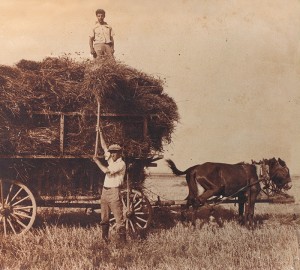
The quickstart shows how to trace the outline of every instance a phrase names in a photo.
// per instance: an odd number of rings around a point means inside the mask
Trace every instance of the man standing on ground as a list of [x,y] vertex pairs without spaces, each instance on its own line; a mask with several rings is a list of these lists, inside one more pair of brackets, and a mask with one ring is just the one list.
[[113,40],[114,33],[111,26],[110,26],[104,21],[105,15],[105,11],[102,9],[97,9],[96,12],[97,21],[90,35],[89,41],[90,49],[91,54],[98,60],[106,58],[110,58],[114,59],[114,38]]
[[105,153],[105,158],[108,163],[108,167],[104,166],[100,161],[100,160],[95,157],[93,159],[100,169],[106,174],[103,187],[101,198],[101,214],[102,236],[105,242],[108,242],[109,228],[109,217],[110,211],[112,211],[116,221],[116,226],[119,237],[120,242],[126,242],[126,232],[124,224],[123,212],[122,207],[122,203],[120,197],[120,187],[123,183],[124,178],[126,169],[126,165],[121,156],[121,147],[117,144],[113,144],[107,147],[102,134],[102,132],[100,129],[100,139],[101,145]]

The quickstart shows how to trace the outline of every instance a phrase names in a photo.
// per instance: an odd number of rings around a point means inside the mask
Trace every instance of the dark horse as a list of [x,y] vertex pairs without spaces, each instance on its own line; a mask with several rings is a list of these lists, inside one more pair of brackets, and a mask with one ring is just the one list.
[[[215,196],[232,197],[237,197],[239,206],[239,215],[242,222],[252,227],[253,225],[253,219],[255,202],[257,197],[261,190],[260,179],[257,173],[256,166],[252,164],[241,163],[235,164],[215,163],[209,162],[191,167],[184,171],[178,170],[175,164],[172,160],[166,160],[169,166],[175,175],[186,175],[186,180],[188,185],[189,193],[186,199],[187,201],[187,207],[192,206],[195,210],[199,206],[204,205],[208,199]],[[268,165],[269,171],[269,178],[275,185],[277,189],[284,189],[286,190],[291,188],[291,179],[288,168],[283,160],[273,158],[268,160],[264,159],[262,164]],[[244,205],[246,205],[245,210],[245,215],[244,212]]]

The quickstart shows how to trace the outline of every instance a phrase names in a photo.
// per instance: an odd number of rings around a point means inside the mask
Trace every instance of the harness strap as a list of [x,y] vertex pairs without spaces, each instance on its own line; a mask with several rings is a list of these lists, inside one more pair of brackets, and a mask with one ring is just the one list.
[[260,180],[253,182],[255,183],[248,184],[245,186],[241,188],[237,191],[230,195],[226,197],[224,197],[214,204],[218,204],[225,200],[229,198],[231,198],[235,197],[235,195],[244,190],[262,181],[262,179],[258,179]]

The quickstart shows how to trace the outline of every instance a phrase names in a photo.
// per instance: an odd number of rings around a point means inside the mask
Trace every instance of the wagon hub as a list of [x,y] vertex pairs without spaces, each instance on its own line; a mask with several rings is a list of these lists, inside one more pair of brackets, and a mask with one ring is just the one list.
[[10,206],[5,204],[3,204],[5,205],[1,207],[0,211],[0,215],[2,216],[6,216],[6,217],[10,215],[12,212],[12,210]]
[[130,211],[126,211],[126,217],[129,218],[133,217],[134,213],[132,210],[128,210]]

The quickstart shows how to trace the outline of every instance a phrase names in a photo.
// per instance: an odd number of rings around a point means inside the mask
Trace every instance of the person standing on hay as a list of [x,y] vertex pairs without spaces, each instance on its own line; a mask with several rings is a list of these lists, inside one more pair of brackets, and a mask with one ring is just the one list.
[[108,148],[103,137],[101,129],[100,131],[100,140],[101,146],[104,151],[104,156],[108,163],[108,167],[103,165],[98,158],[94,157],[93,159],[100,169],[106,174],[103,186],[101,198],[101,216],[102,236],[103,240],[108,244],[109,226],[109,219],[110,211],[112,211],[116,222],[116,227],[118,234],[119,238],[118,240],[122,243],[126,243],[126,232],[124,224],[123,212],[120,191],[120,187],[122,186],[125,174],[126,169],[126,165],[121,156],[122,148],[117,144],[111,144]]
[[97,20],[95,25],[93,28],[89,39],[90,51],[96,61],[99,60],[103,60],[107,58],[112,59],[114,59],[114,37],[113,39],[114,33],[112,27],[107,24],[104,20],[105,16],[105,11],[102,9],[98,9],[96,10],[96,14]]

